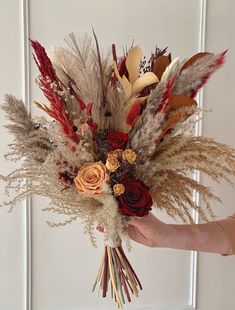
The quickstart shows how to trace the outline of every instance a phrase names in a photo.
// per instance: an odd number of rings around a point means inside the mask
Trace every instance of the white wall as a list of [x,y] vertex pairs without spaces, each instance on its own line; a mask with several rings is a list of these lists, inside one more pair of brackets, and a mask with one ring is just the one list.
[[[203,124],[203,134],[213,137],[220,141],[232,145],[235,149],[235,124],[234,120],[235,114],[235,80],[234,76],[235,62],[235,39],[234,35],[235,21],[235,2],[231,0],[229,1],[208,1],[208,10],[206,34],[206,49],[218,52],[228,48],[227,61],[222,69],[216,73],[207,86],[204,95],[204,104],[205,108],[213,108],[214,113],[210,113],[205,116]],[[214,309],[218,310],[223,309],[229,310],[235,308],[234,290],[235,286],[235,257],[228,257],[226,258],[210,254],[199,254],[198,302],[199,309]],[[220,205],[216,208],[217,214],[222,217],[235,212],[235,190],[226,184],[220,185],[216,185],[206,181],[208,185],[213,186],[215,190],[222,199],[224,204]]]
[[[24,303],[24,283],[25,259],[24,226],[25,222],[24,217],[24,211],[22,207],[16,209],[11,215],[7,214],[7,209],[0,209],[0,309],[13,310],[23,309]],[[22,97],[22,39],[21,24],[22,14],[19,1],[0,0],[0,5],[0,69],[0,99],[2,102],[3,93],[8,92],[14,93],[18,97]],[[0,141],[1,141],[0,152],[1,159],[0,164],[0,174],[9,174],[12,168],[12,163],[4,163],[3,155],[7,150],[7,143],[11,143],[11,138],[3,127],[6,122],[1,110],[0,117],[1,128]],[[4,200],[3,191],[3,184],[0,182],[0,201]]]
[[[173,56],[187,57],[198,51],[204,40],[207,51],[218,52],[229,47],[227,64],[211,80],[204,93],[203,105],[207,108],[211,107],[216,111],[211,115],[205,115],[203,125],[203,133],[235,146],[234,135],[235,123],[232,118],[235,114],[234,75],[235,62],[234,58],[235,40],[233,36],[235,3],[231,0],[217,1],[209,0],[206,7],[206,1],[186,0],[169,1],[149,0],[118,0],[81,1],[75,0],[29,0],[0,0],[0,36],[1,40],[0,57],[1,70],[0,77],[0,101],[5,91],[20,97],[32,96],[30,102],[34,100],[43,101],[44,99],[34,82],[37,70],[31,58],[27,58],[31,66],[29,81],[27,85],[27,65],[23,51],[28,49],[24,45],[24,38],[27,34],[27,24],[30,37],[37,40],[47,47],[51,45],[64,45],[63,38],[68,32],[91,32],[91,24],[95,29],[101,45],[107,50],[114,41],[120,47],[131,44],[132,40],[141,45],[147,56],[156,44],[160,47],[168,46]],[[4,209],[0,209],[0,309],[9,310],[35,310],[114,309],[112,301],[102,299],[91,293],[91,288],[102,254],[102,245],[97,250],[91,247],[86,236],[82,235],[82,228],[79,222],[65,228],[52,230],[44,222],[51,216],[41,212],[41,208],[47,204],[46,200],[34,197],[32,203],[32,215],[23,204],[10,215]],[[126,308],[139,309],[185,309],[195,305],[195,298],[199,310],[229,310],[234,308],[233,293],[235,286],[235,258],[209,254],[199,254],[198,267],[198,285],[196,285],[196,274],[195,255],[189,252],[158,249],[148,249],[135,245],[129,256],[142,280],[144,290],[140,298]],[[234,192],[227,185],[214,186],[224,201],[224,208],[218,207],[218,213],[222,218],[233,211]],[[12,170],[12,163],[5,163],[3,159],[10,137],[3,128],[5,121],[0,113],[2,145],[0,151],[1,158],[0,173],[6,173]],[[29,4],[28,19],[23,9],[23,5]],[[1,184],[1,201],[3,198],[3,184]],[[26,89],[24,85],[23,77],[26,78]],[[160,214],[161,219],[167,218]]]

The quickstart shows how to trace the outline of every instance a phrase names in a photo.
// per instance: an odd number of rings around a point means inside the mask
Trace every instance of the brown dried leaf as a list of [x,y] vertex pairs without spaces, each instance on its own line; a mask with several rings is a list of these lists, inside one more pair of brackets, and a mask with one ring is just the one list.
[[158,56],[154,62],[154,65],[153,72],[159,79],[160,80],[162,75],[166,68],[170,63],[169,57],[167,56],[159,56],[159,58]]
[[174,94],[170,100],[169,101],[169,106],[170,110],[174,110],[179,109],[184,107],[188,107],[197,106],[197,102],[193,99],[187,96],[179,94]]
[[165,126],[163,127],[161,136],[160,136],[158,140],[157,138],[156,144],[159,144],[164,137],[168,132],[175,124],[175,123],[179,121],[182,116],[183,113],[181,111],[177,111],[167,122]]

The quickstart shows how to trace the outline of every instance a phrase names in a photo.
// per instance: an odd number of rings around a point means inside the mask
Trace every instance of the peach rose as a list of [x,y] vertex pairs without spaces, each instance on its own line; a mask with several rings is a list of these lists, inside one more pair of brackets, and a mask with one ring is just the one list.
[[130,149],[125,149],[127,150],[124,150],[122,154],[122,158],[127,161],[131,164],[133,164],[136,160],[137,155],[136,155],[135,151],[134,151]]
[[117,158],[114,156],[109,155],[106,161],[106,167],[109,171],[113,172],[117,170],[119,166],[119,162]]
[[122,184],[115,184],[113,187],[113,191],[116,196],[118,196],[122,195],[125,191],[125,186]]
[[79,192],[83,192],[89,194],[98,194],[102,193],[102,189],[101,186],[103,181],[108,181],[109,179],[105,166],[102,162],[94,162],[90,163],[86,163],[80,168],[76,177],[74,180],[76,186]]
[[113,156],[117,158],[121,157],[121,156],[123,152],[123,150],[121,149],[117,149],[113,151],[111,151],[108,153],[108,157],[111,156]]

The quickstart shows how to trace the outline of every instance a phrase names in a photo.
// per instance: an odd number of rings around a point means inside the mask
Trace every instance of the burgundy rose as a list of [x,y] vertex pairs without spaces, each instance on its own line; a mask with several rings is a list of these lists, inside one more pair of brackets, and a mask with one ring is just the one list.
[[128,140],[128,135],[122,132],[109,132],[106,137],[107,140],[111,149],[111,150],[120,149],[124,149],[126,147]]
[[141,217],[147,215],[151,209],[152,203],[152,199],[146,186],[135,180],[128,178],[126,178],[122,183],[125,187],[125,192],[121,195],[116,197],[117,201],[118,199],[119,209],[120,213],[124,215],[135,216],[133,215]]

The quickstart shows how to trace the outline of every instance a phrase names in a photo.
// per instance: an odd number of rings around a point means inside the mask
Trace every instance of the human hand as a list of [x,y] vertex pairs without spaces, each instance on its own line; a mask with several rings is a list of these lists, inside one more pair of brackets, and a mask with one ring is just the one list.
[[[136,242],[144,245],[150,247],[154,247],[159,246],[161,240],[161,236],[164,229],[167,224],[166,224],[162,222],[151,213],[150,212],[147,216],[141,217],[132,217],[125,229],[125,230],[130,238]],[[103,227],[99,226],[98,225],[97,230],[103,232]]]
[[[200,224],[195,224],[198,230],[195,230],[191,224],[168,224],[161,221],[150,212],[147,216],[141,217],[131,217],[125,230],[130,238],[136,242],[149,247],[156,247],[198,251],[222,254],[227,256],[230,251],[230,247],[229,240],[225,232],[221,227],[223,220],[220,226],[216,221]],[[104,229],[98,225],[97,230],[103,232]]]
[[166,224],[162,222],[156,217],[151,213],[150,212],[147,216],[141,217],[132,217],[130,221],[128,222],[128,226],[126,227],[126,231],[129,237],[136,242],[149,247],[155,247],[159,246],[161,239],[162,232],[165,228]]

